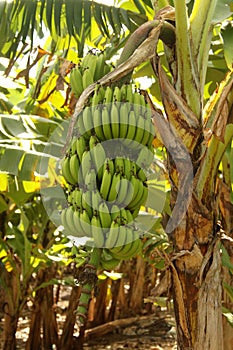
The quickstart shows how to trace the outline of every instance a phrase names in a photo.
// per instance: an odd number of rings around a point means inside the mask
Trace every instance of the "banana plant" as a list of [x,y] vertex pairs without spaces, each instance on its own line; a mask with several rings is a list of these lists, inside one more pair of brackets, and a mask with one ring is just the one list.
[[[134,32],[127,43],[116,68],[98,81],[103,85],[138,76],[148,74],[152,77],[151,95],[145,94],[148,103],[153,113],[153,121],[157,140],[167,151],[167,167],[171,184],[171,216],[167,211],[163,221],[164,229],[174,250],[170,257],[166,255],[166,263],[171,272],[173,296],[177,326],[177,340],[180,349],[223,349],[221,302],[221,255],[220,244],[223,234],[217,220],[221,219],[226,239],[232,230],[231,222],[223,219],[223,206],[220,214],[217,187],[218,175],[223,173],[225,182],[230,186],[232,182],[232,172],[226,171],[229,163],[232,170],[232,156],[227,164],[226,157],[232,154],[231,140],[233,135],[232,112],[232,64],[233,60],[231,48],[232,38],[232,6],[231,1],[216,0],[212,1],[158,0],[152,5],[151,1],[134,1],[135,14],[127,8],[131,2],[127,2],[116,11],[128,29]],[[24,41],[29,27],[32,38],[34,32],[35,14],[42,20],[46,18],[46,22],[54,40],[60,38],[59,45],[65,44],[62,40],[63,23],[59,18],[65,8],[66,19],[70,20],[69,1],[41,1],[40,13],[37,7],[38,2],[13,2],[9,4],[1,2],[4,22],[10,16],[17,14],[21,19],[15,46],[3,45],[1,51],[7,57],[11,57],[10,66],[18,43]],[[95,18],[99,24],[102,37],[109,37],[109,27],[118,32],[121,38],[120,26],[112,8],[86,1],[75,1],[81,4],[77,23],[73,16],[67,34],[74,37],[78,33],[79,56],[82,55],[84,41],[90,45],[91,33],[91,18]],[[85,105],[96,84],[95,82],[85,89],[78,100],[71,124]],[[7,34],[9,39],[14,35],[14,29],[7,20]],[[125,37],[120,43],[117,48],[125,44]],[[2,147],[3,157],[7,147]],[[86,20],[81,21],[80,12]],[[5,116],[3,122],[9,125]],[[8,166],[5,159],[5,171]],[[225,283],[225,289],[230,290]],[[133,27],[128,26],[132,21]]]
[[[143,25],[131,36],[123,51],[119,66],[98,82],[103,85],[122,79],[141,63],[150,59],[156,79],[158,79],[164,113],[159,113],[148,95],[147,100],[154,112],[153,120],[156,131],[168,152],[168,170],[171,181],[171,194],[172,214],[164,227],[174,248],[172,260],[168,262],[172,277],[172,286],[177,328],[178,345],[180,349],[190,348],[223,349],[221,302],[221,261],[219,245],[221,238],[221,230],[217,224],[219,216],[216,210],[216,182],[219,165],[233,137],[233,126],[231,117],[233,76],[232,69],[232,55],[226,54],[227,71],[225,77],[207,101],[205,101],[204,92],[212,34],[216,24],[231,16],[232,12],[229,5],[227,12],[225,1],[207,1],[204,6],[199,0],[192,2],[189,14],[185,1],[174,1],[174,8],[168,7],[159,11],[154,20]],[[96,88],[94,83],[83,92],[77,103],[73,119],[82,110],[90,93]],[[167,63],[166,70],[159,56],[155,56],[154,52],[158,46],[158,38],[163,41]],[[145,34],[144,40],[136,40],[141,34]],[[166,24],[166,17],[172,22],[171,27]]]

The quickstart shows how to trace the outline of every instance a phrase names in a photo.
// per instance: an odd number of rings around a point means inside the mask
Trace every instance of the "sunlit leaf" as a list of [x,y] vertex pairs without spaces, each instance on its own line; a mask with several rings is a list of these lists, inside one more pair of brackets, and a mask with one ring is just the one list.
[[[3,173],[0,173],[0,191],[3,192],[7,190],[8,181],[7,178],[7,174]],[[0,170],[1,172],[1,168]]]
[[229,69],[233,69],[233,31],[233,27],[229,24],[221,33],[223,38],[224,44],[224,56],[227,63]]

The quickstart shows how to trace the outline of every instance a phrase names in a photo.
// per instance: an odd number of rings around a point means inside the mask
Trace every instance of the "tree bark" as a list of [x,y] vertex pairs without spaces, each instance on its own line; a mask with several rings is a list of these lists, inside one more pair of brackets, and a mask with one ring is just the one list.
[[136,262],[136,275],[132,284],[131,289],[132,290],[129,305],[131,309],[135,314],[135,315],[141,312],[143,303],[143,295],[145,279],[145,261],[142,257],[138,256]]
[[202,349],[209,350],[223,350],[222,315],[221,303],[222,301],[221,278],[221,260],[219,246],[220,240],[213,223],[214,221],[213,215],[210,215],[201,208],[201,204],[197,205],[196,199],[192,200],[185,217],[180,225],[175,229],[173,240],[177,254],[173,258],[174,262],[171,265],[172,287],[175,314],[177,326],[177,336],[178,348],[182,350],[198,350]]
[[67,311],[67,314],[65,322],[63,329],[63,332],[60,341],[60,349],[65,350],[72,349],[74,348],[73,339],[74,341],[73,336],[74,328],[76,320],[76,316],[75,312],[77,308],[80,294],[80,287],[73,287],[72,290],[70,297],[69,304]]

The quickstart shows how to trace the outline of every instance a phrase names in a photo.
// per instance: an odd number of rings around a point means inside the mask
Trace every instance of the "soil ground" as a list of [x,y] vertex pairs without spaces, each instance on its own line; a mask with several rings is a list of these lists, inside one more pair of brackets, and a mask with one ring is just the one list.
[[[155,350],[176,350],[176,337],[174,323],[174,318],[166,312],[160,312],[159,316],[158,314],[140,317],[131,324],[117,327],[115,330],[104,335],[100,336],[90,334],[84,344],[84,350],[115,350],[126,349]],[[29,331],[29,320],[26,316],[25,318],[20,318],[18,330],[16,335],[17,339],[17,349],[21,350],[25,349],[25,343],[27,339]],[[1,331],[3,327],[4,318],[0,323],[0,338],[1,340]],[[61,323],[63,317],[61,315],[59,318]],[[0,341],[0,349],[3,349]]]
[[[162,310],[158,309],[152,314],[143,316],[133,317],[129,319],[117,320],[117,326],[107,328],[109,329],[108,333],[103,325],[104,330],[99,331],[99,328],[91,329],[86,331],[86,340],[84,344],[84,350],[115,350],[126,349],[155,350],[173,350],[177,349],[176,344],[176,340],[175,321],[172,312],[168,312],[166,308]],[[18,326],[18,330],[16,334],[17,344],[17,350],[25,350],[25,343],[28,337],[30,321],[30,311],[28,308],[19,319]],[[58,328],[62,333],[63,324],[66,316],[65,311],[68,305],[69,295],[69,290],[63,290],[57,311],[57,318]],[[2,343],[3,328],[4,319],[0,320],[0,350],[4,350]],[[74,336],[78,336],[78,330],[76,327]],[[44,350],[48,349],[40,349]]]

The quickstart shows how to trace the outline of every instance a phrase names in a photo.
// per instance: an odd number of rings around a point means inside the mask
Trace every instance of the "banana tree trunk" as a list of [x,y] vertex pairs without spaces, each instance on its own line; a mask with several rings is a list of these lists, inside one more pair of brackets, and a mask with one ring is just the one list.
[[197,202],[192,201],[185,217],[179,226],[174,230],[172,238],[176,253],[171,267],[173,299],[177,328],[177,335],[178,349],[207,350],[223,350],[222,311],[221,303],[222,299],[221,278],[221,260],[219,246],[218,229],[215,230],[213,217],[203,217]]

